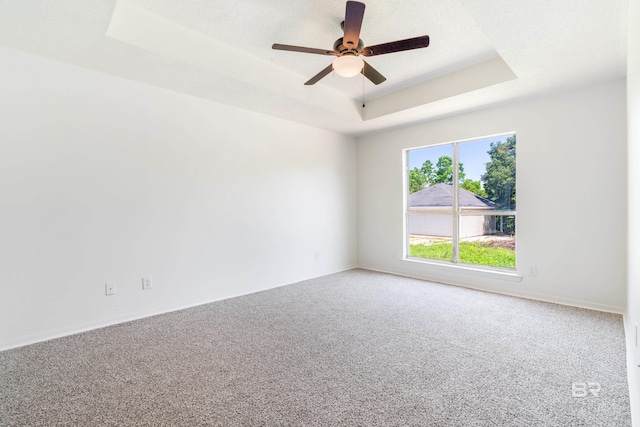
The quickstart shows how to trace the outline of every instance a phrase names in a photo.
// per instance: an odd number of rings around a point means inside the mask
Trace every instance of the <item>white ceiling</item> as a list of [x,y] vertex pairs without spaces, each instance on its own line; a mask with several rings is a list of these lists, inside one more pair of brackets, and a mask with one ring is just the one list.
[[[345,0],[180,0],[0,0],[0,45],[152,85],[315,126],[354,135],[474,109],[540,93],[547,93],[626,76],[627,0],[367,0],[361,37],[366,46],[428,34],[432,40],[429,48],[366,58],[388,80],[377,87],[360,76],[348,79],[330,74],[313,87],[302,84],[329,64],[333,57],[271,50],[273,42],[331,50],[335,40],[343,35],[339,25],[345,14]],[[363,83],[367,107],[362,108]]]

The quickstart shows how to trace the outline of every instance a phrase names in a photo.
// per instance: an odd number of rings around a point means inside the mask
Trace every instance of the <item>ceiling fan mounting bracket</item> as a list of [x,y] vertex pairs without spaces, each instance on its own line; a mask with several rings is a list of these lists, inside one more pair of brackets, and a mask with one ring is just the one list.
[[354,43],[347,43],[347,45],[344,44],[343,38],[339,38],[334,42],[333,50],[340,56],[347,54],[359,55],[364,47],[363,40],[359,39],[357,47],[352,44]]

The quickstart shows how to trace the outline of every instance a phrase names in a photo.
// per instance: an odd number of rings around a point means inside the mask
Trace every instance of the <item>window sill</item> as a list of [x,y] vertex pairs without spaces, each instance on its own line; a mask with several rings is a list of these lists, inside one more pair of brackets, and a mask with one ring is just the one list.
[[458,265],[417,258],[405,258],[403,261],[416,264],[426,265],[445,272],[463,272],[494,279],[498,279],[515,282],[519,282],[522,280],[523,276],[517,273],[517,271],[509,271],[500,269],[482,268],[474,266],[462,265]]

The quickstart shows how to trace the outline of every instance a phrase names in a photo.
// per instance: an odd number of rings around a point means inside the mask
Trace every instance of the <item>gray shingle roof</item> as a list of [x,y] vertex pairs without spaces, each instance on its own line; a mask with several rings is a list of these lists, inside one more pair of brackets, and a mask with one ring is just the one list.
[[[441,183],[428,187],[409,195],[409,207],[453,207],[453,186]],[[467,207],[497,209],[496,203],[489,200],[464,189],[459,188],[459,203],[460,207]]]

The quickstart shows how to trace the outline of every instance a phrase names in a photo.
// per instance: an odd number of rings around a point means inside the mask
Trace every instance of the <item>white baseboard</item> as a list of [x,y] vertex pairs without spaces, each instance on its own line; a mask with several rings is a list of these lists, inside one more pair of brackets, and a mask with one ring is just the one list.
[[605,304],[562,297],[540,293],[534,293],[516,290],[510,291],[479,286],[468,285],[437,279],[432,279],[428,277],[402,272],[386,270],[374,266],[366,265],[360,265],[359,268],[389,274],[426,281],[467,288],[487,292],[546,302],[598,311],[620,314],[624,314],[624,308],[622,307]]
[[306,278],[295,282],[282,284],[258,290],[206,301],[200,301],[190,304],[175,306],[166,306],[120,316],[101,319],[94,322],[90,322],[24,336],[0,344],[0,351],[3,351],[36,343],[89,331],[144,318],[194,307],[226,299],[237,297],[280,287],[303,281],[358,268],[394,275],[439,283],[506,295],[590,309],[594,310],[621,314],[625,311],[621,308],[607,305],[556,297],[542,294],[530,294],[490,289],[479,287],[461,285],[456,283],[450,283],[395,271],[390,271],[366,265],[357,266],[353,265],[334,271]]
[[4,351],[46,341],[89,331],[128,322],[158,315],[182,310],[219,301],[251,294],[290,285],[295,283],[342,272],[358,268],[355,266],[349,266],[338,270],[305,278],[294,282],[281,284],[249,292],[241,293],[205,301],[201,301],[183,305],[157,307],[149,310],[131,313],[125,315],[101,319],[95,321],[52,330],[44,331],[29,335],[19,337],[5,342],[0,345],[0,351]]

